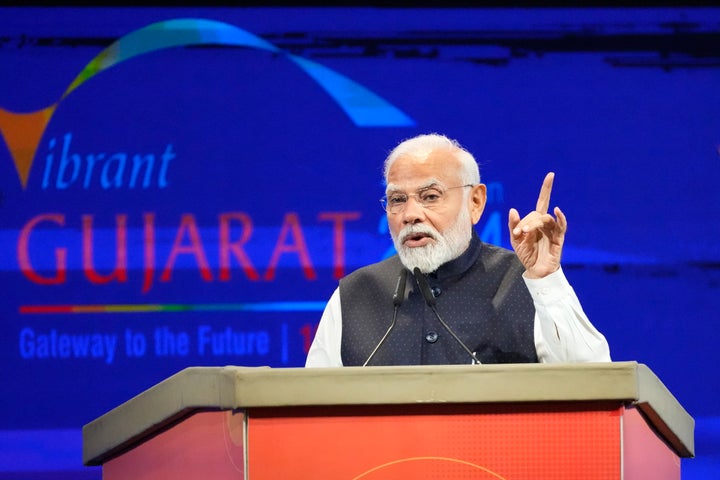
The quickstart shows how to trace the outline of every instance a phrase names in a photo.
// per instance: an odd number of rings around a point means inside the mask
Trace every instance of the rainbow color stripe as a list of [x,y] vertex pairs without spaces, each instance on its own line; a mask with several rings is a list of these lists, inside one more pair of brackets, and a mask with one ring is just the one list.
[[25,315],[74,314],[111,314],[134,313],[167,313],[190,312],[218,312],[235,311],[258,312],[287,312],[310,311],[322,311],[327,303],[323,301],[299,301],[297,302],[265,302],[243,303],[217,303],[195,304],[105,304],[93,305],[89,304],[65,305],[61,304],[51,305],[20,305],[19,313]]

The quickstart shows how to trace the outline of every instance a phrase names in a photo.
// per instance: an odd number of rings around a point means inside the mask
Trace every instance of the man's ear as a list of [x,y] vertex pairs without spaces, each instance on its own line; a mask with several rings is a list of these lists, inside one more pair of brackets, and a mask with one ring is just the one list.
[[485,184],[480,183],[471,188],[472,189],[468,199],[472,223],[477,224],[485,208],[487,196],[487,190]]

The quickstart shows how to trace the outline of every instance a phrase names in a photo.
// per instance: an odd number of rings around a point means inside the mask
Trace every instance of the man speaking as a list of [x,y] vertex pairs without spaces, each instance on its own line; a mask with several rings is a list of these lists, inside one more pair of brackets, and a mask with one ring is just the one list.
[[306,367],[329,367],[371,365],[413,365],[481,363],[576,362],[610,361],[609,347],[603,335],[591,324],[563,273],[560,262],[567,222],[561,210],[556,207],[551,216],[548,212],[554,174],[549,173],[543,182],[535,210],[522,218],[516,209],[510,209],[508,221],[513,251],[481,242],[473,226],[479,221],[486,203],[486,186],[480,182],[479,167],[473,156],[455,141],[437,133],[404,140],[387,157],[384,167],[386,194],[382,200],[397,255],[357,270],[343,278],[327,304],[306,360]]

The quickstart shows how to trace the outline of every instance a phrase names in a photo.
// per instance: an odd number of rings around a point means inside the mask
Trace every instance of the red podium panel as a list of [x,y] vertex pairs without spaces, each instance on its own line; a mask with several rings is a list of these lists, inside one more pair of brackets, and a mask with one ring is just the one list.
[[363,413],[350,410],[329,413],[324,409],[299,414],[288,411],[278,418],[278,412],[265,412],[251,415],[248,439],[249,475],[254,479],[303,478],[297,472],[304,472],[305,478],[362,479],[372,480],[409,478],[416,479],[461,478],[496,479],[572,480],[620,479],[622,407],[610,405],[590,405],[558,404],[519,406],[509,405],[487,406],[474,405],[377,407]]
[[172,478],[265,479],[466,479],[601,480],[680,479],[680,456],[693,456],[693,421],[647,367],[630,362],[612,364],[505,366],[377,367],[362,369],[289,369],[197,368],[184,370],[84,427],[85,463],[103,466],[103,480]]

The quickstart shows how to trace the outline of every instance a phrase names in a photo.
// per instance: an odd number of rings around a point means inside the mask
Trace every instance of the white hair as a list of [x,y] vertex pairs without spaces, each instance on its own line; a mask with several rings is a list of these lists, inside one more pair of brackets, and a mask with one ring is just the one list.
[[476,184],[480,183],[480,176],[479,167],[477,162],[471,153],[464,148],[455,140],[449,138],[444,135],[435,133],[419,135],[401,142],[393,149],[387,157],[384,164],[384,181],[387,186],[388,173],[395,160],[402,156],[409,156],[421,159],[427,158],[433,152],[439,150],[445,150],[452,154],[461,164],[460,177],[462,184]]

